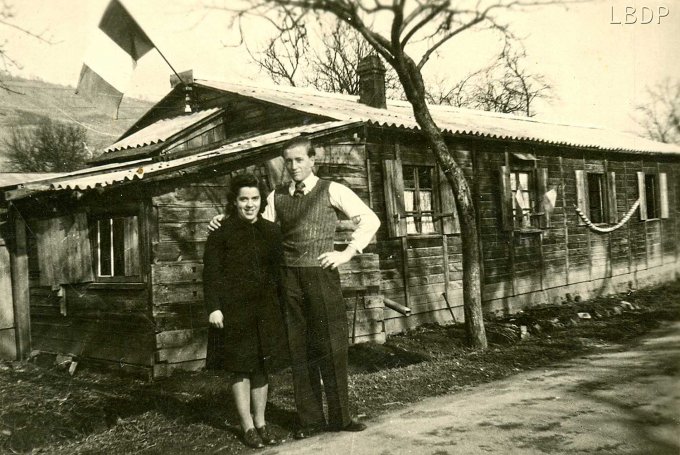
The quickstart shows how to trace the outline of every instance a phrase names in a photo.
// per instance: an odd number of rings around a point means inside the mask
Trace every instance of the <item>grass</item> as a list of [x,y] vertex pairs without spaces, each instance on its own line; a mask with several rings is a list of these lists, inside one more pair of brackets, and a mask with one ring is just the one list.
[[[1,362],[0,367],[0,451],[8,453],[88,454],[93,453],[215,453],[234,454],[251,451],[240,443],[236,434],[236,418],[223,375],[208,372],[182,373],[152,383],[82,368],[72,378],[65,369],[55,366],[46,367],[26,362]],[[362,344],[350,349],[350,397],[357,415],[367,420],[419,400],[510,376],[524,370],[543,367],[614,344],[624,346],[667,321],[680,319],[680,281],[667,285],[626,295],[555,306],[540,307],[488,325],[490,337],[498,326],[507,331],[508,324],[526,325],[533,334],[521,342],[493,344],[483,352],[464,347],[464,327],[427,325],[403,334],[391,336],[385,345]],[[268,419],[279,436],[290,437],[295,419],[290,373],[272,376]],[[613,309],[623,299],[641,308],[619,314]],[[594,318],[586,320],[578,319],[576,312],[589,312]]]

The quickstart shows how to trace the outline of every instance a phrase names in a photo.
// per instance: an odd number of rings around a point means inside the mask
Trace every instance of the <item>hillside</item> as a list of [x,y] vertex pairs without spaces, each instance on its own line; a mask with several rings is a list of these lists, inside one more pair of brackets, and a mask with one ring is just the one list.
[[128,99],[124,97],[119,112],[119,118],[115,120],[97,110],[96,107],[80,96],[74,94],[75,88],[39,81],[22,79],[3,75],[3,81],[14,93],[0,89],[0,172],[6,171],[4,163],[4,139],[8,138],[12,127],[35,125],[41,118],[48,117],[54,120],[77,123],[85,127],[87,134],[87,146],[96,154],[112,143],[152,106],[152,102],[133,99]]

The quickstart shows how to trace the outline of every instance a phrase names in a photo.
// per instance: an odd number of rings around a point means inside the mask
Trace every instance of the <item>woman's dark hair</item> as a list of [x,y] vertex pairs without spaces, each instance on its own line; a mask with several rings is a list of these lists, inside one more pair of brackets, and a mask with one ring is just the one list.
[[266,205],[266,200],[267,190],[256,176],[251,173],[244,173],[234,176],[231,180],[227,199],[228,203],[227,212],[231,214],[235,214],[235,203],[241,188],[248,187],[248,188],[253,187],[258,189],[260,194],[261,200],[260,213],[262,213]]

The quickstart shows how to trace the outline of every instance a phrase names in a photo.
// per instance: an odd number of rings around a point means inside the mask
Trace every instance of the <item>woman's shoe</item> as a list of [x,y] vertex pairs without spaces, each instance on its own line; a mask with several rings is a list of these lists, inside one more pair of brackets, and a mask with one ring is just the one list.
[[267,425],[258,428],[256,427],[257,432],[258,432],[260,437],[264,444],[269,445],[278,445],[281,441],[274,436]]
[[242,438],[245,445],[252,448],[263,448],[264,445],[257,432],[255,428],[251,428],[243,433]]

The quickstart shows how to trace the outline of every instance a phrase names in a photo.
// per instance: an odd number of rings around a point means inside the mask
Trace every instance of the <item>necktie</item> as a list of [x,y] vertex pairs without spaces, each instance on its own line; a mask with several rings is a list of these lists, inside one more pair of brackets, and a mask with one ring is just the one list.
[[293,195],[295,197],[301,197],[304,195],[304,191],[305,185],[303,182],[296,182],[295,185],[295,189]]

